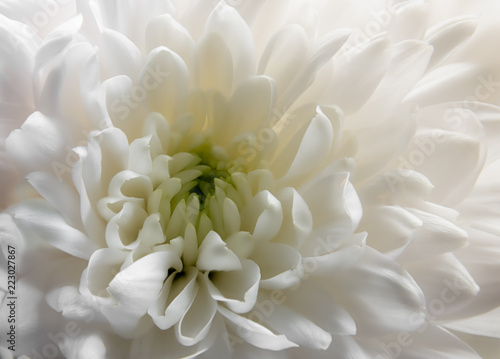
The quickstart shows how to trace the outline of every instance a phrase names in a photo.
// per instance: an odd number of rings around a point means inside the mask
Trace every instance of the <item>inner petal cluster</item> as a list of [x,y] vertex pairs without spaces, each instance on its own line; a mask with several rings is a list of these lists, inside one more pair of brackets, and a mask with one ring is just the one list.
[[[90,260],[86,275],[90,292],[100,290],[97,294],[105,305],[113,304],[103,312],[110,319],[116,330],[126,334],[136,331],[144,315],[148,315],[157,327],[164,330],[174,327],[177,339],[182,345],[193,345],[206,337],[216,313],[248,313],[254,308],[260,289],[284,289],[298,283],[302,272],[302,259],[296,247],[287,242],[296,230],[292,210],[283,207],[281,203],[297,204],[298,193],[292,188],[276,189],[276,182],[270,170],[262,168],[243,173],[233,166],[225,150],[212,144],[207,137],[189,151],[168,154],[168,144],[174,136],[165,119],[155,112],[145,122],[146,135],[131,142],[128,146],[128,166],[112,175],[107,192],[97,203],[98,213],[106,221],[105,238],[108,248],[97,251]],[[99,286],[93,278],[108,267],[97,259],[100,251],[106,251],[106,257],[115,259],[113,267],[116,274],[109,282]],[[132,311],[136,313],[135,321],[118,327],[115,310]],[[312,216],[304,202],[301,212],[302,220],[306,222],[305,229],[301,227],[301,236],[307,236],[312,222]],[[150,282],[143,294],[132,294],[130,288],[141,287],[139,282],[146,279]],[[136,272],[152,269],[157,272],[154,278]]]

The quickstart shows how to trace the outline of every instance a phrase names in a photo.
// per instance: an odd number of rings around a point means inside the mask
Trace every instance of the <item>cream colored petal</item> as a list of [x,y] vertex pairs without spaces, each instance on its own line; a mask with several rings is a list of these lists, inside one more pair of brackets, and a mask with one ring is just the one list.
[[383,253],[393,255],[399,254],[408,244],[413,239],[416,230],[423,225],[423,221],[410,212],[398,206],[377,206],[375,207],[364,207],[364,211],[363,218],[358,229],[369,233],[368,242],[370,246]]
[[251,310],[255,304],[259,290],[260,272],[259,268],[255,262],[247,259],[241,260],[242,268],[238,270],[214,272],[206,272],[205,277],[207,280],[208,290],[212,298],[225,304],[230,309],[236,313],[245,313]]
[[473,300],[481,289],[468,272],[462,263],[454,256],[450,253],[439,256],[425,259],[405,266],[419,285],[424,293],[426,299],[428,315],[429,319],[434,321],[447,320],[452,320],[456,318],[460,318],[462,309]]
[[150,52],[157,47],[164,46],[170,49],[181,56],[188,67],[192,66],[195,44],[189,32],[169,14],[165,14],[154,18],[148,23],[145,36],[146,51]]
[[197,268],[203,271],[229,271],[241,269],[241,263],[237,256],[231,250],[227,248],[226,244],[216,232],[210,231],[203,240],[199,248],[198,258],[196,264]]
[[233,82],[233,62],[232,55],[230,50],[222,38],[217,33],[210,33],[203,37],[198,44],[196,55],[196,65],[197,83],[200,88],[205,91],[218,91],[227,98],[231,97]]
[[136,86],[137,91],[136,94],[137,99],[146,99],[149,106],[149,110],[155,112],[160,112],[170,123],[181,113],[187,99],[187,94],[189,82],[189,74],[186,65],[180,56],[171,50],[165,47],[157,47],[149,54],[144,67],[141,72],[138,83]]
[[[363,106],[376,89],[388,68],[390,57],[390,42],[388,36],[380,35],[371,39],[367,42],[344,53],[334,60],[334,72],[330,83],[321,98],[327,103],[331,103],[337,105],[347,114],[355,113]],[[362,74],[358,69],[363,68]]]
[[298,344],[302,347],[308,347],[320,350],[324,350],[328,348],[332,342],[332,336],[314,323],[308,318],[290,308],[284,304],[274,306],[273,311],[267,316],[265,316],[265,324],[271,328],[271,329],[283,334],[290,340]]
[[260,59],[258,70],[257,74],[263,74],[269,76],[275,80],[277,92],[278,96],[282,96],[290,85],[300,69],[305,62],[309,51],[309,47],[307,35],[301,26],[294,24],[280,29],[268,42]]
[[255,74],[256,69],[255,48],[253,37],[251,32],[248,26],[235,9],[222,1],[212,11],[207,20],[204,32],[208,34],[213,33],[218,34],[224,41],[231,52],[233,60],[233,88],[235,88],[245,79],[250,76]]
[[18,204],[9,208],[9,213],[13,216],[13,220],[25,236],[34,233],[42,237],[48,243],[64,252],[68,253],[76,257],[81,258],[88,259],[100,246],[97,241],[78,230],[68,225],[60,213],[49,203],[42,199],[33,199]]
[[50,166],[54,162],[58,160],[64,161],[60,154],[64,152],[65,139],[64,132],[60,123],[54,118],[47,116],[40,112],[33,112],[22,125],[20,129],[15,130],[9,135],[5,141],[5,145],[8,153],[20,166],[28,171],[34,171],[43,169]]
[[267,289],[277,289],[279,290],[291,287],[299,283],[304,272],[301,261],[302,259],[299,252],[287,245],[275,243],[262,242],[257,245],[249,258],[257,264],[260,270],[261,276],[260,288]]
[[255,240],[270,240],[276,236],[280,229],[283,218],[283,213],[281,204],[277,198],[273,196],[268,190],[260,192],[250,200],[248,204],[242,209],[241,214],[242,223],[241,224],[241,229],[251,233]]
[[197,281],[198,271],[195,267],[185,267],[182,273],[172,273],[164,283],[159,296],[149,308],[148,312],[157,326],[163,331],[175,325],[185,314],[197,296],[200,286]]
[[478,24],[478,19],[475,17],[462,17],[458,18],[454,18],[438,24],[426,31],[425,40],[435,48],[429,64],[429,68],[432,68],[438,65],[444,61],[451,55],[472,36]]
[[[332,290],[332,294],[341,305],[351,314],[355,321],[358,329],[358,334],[371,336],[386,333],[402,331],[414,331],[421,327],[425,320],[424,309],[425,305],[423,293],[411,276],[398,265],[386,257],[372,249],[367,247],[359,261],[347,271],[343,271],[337,274],[333,273],[324,279]],[[370,293],[370,295],[356,295],[356,293]]]
[[239,315],[219,305],[218,308],[218,312],[226,318],[226,324],[228,328],[239,340],[243,340],[257,347],[269,350],[273,350],[275,351],[299,346],[292,342],[283,335],[274,333],[262,325],[254,321]]
[[110,29],[105,29],[101,35],[99,42],[99,62],[102,75],[102,80],[124,74],[128,75],[131,79],[136,80],[142,60],[142,54],[132,41],[129,38],[118,32]]
[[298,192],[293,187],[287,187],[278,192],[277,197],[280,202],[281,202],[283,210],[283,223],[279,233],[272,240],[273,242],[286,244],[294,248],[299,248],[305,239],[308,237],[312,230],[313,222],[313,217],[306,202]]
[[198,343],[206,337],[212,326],[212,321],[217,312],[217,302],[211,298],[210,294],[207,288],[207,284],[201,273],[198,273],[198,277],[199,289],[194,299],[189,308],[184,314],[176,326],[176,337],[182,345],[191,346]]
[[[285,304],[296,312],[301,314],[326,331],[334,335],[356,335],[356,325],[354,320],[351,316],[342,306],[335,302],[331,294],[327,291],[323,285],[312,279],[310,280],[304,280],[296,287],[283,292],[283,298],[286,298]],[[282,298],[275,295],[274,300]],[[272,293],[271,291],[271,301],[273,300]]]

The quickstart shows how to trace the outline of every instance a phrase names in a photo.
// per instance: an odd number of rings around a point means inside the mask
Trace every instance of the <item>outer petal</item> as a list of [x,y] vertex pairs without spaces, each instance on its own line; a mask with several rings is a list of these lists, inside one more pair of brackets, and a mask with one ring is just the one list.
[[39,235],[46,241],[56,248],[79,258],[88,259],[99,246],[83,233],[67,224],[62,216],[56,211],[54,207],[44,200],[35,199],[23,202],[9,209],[13,217],[14,221],[24,235],[30,235],[30,233],[35,233]]
[[[368,247],[365,251],[363,256],[357,264],[349,270],[325,279],[332,288],[334,297],[345,307],[355,320],[359,334],[379,335],[383,333],[401,330],[416,330],[422,325],[425,319],[424,308],[424,298],[423,293],[408,273],[401,270],[398,265],[374,250]],[[370,293],[370,295],[357,295],[357,293]]]

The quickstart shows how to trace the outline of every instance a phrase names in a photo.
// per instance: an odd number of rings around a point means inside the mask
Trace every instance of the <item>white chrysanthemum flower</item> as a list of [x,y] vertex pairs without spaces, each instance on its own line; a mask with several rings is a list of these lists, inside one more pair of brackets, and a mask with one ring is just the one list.
[[[494,106],[498,84],[492,62],[452,62],[449,57],[475,32],[477,18],[462,16],[428,27],[429,3],[419,0],[367,5],[319,1],[145,1],[58,0],[28,3],[0,1],[3,74],[1,80],[2,141],[0,164],[4,213],[0,213],[4,300],[1,308],[2,358],[25,355],[32,358],[376,358],[494,358],[500,332],[496,325],[500,309],[498,203],[498,108]],[[6,281],[15,263],[17,283]]]

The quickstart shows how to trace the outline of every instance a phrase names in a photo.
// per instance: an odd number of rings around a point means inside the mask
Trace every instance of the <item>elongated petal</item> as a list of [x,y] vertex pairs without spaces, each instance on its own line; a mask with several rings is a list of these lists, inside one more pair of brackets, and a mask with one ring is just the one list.
[[12,215],[15,223],[23,230],[27,231],[26,233],[34,232],[40,235],[49,243],[53,246],[63,251],[79,258],[88,259],[94,251],[99,248],[98,244],[93,241],[83,233],[76,229],[68,225],[62,216],[54,207],[44,200],[35,199],[23,202],[8,210]]

